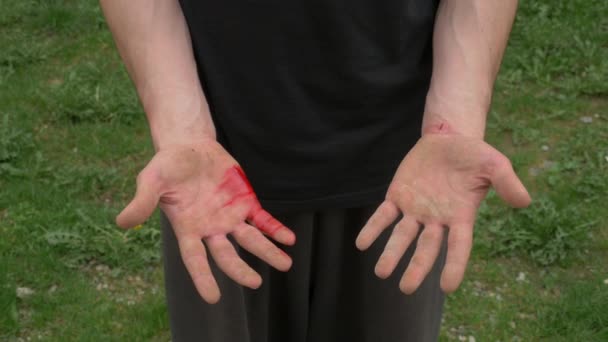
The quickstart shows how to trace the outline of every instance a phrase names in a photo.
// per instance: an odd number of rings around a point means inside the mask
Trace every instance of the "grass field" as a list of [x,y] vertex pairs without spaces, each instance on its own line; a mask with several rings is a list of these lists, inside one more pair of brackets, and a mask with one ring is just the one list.
[[[43,340],[59,341],[82,340],[166,341],[170,339],[162,286],[157,221],[153,220],[141,231],[119,231],[112,219],[133,192],[135,175],[152,154],[145,120],[107,30],[96,1],[43,0],[0,1],[0,340],[16,341]],[[496,89],[494,105],[489,117],[488,140],[510,156],[535,199],[530,209],[515,211],[504,207],[492,194],[481,209],[472,261],[463,288],[447,299],[442,336],[443,341],[608,341],[608,57],[608,2],[604,0],[541,1],[523,0]]]

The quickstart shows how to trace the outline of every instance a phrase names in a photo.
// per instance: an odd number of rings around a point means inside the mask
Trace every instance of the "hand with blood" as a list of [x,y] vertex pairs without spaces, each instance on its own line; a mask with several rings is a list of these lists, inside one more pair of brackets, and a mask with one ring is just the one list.
[[239,284],[252,288],[260,287],[262,281],[261,276],[242,260],[227,235],[231,235],[240,246],[279,270],[286,271],[291,267],[292,259],[267,238],[289,246],[295,243],[295,234],[262,208],[244,173],[236,161],[214,140],[205,140],[195,144],[173,146],[159,151],[137,177],[137,190],[134,198],[117,218],[118,225],[125,228],[133,227],[144,222],[159,205],[172,224],[184,263],[200,295],[209,303],[216,303],[220,297],[220,291],[209,265],[207,251],[215,261],[220,269]]
[[529,194],[515,173],[507,157],[480,139],[442,133],[424,135],[402,161],[390,185],[385,199],[360,232],[356,242],[357,247],[362,250],[367,249],[381,233],[403,213],[402,218],[395,226],[375,269],[376,274],[383,279],[389,277],[409,246],[419,234],[414,254],[400,281],[400,289],[408,295],[417,289],[431,269],[439,253],[447,228],[447,255],[441,278],[441,288],[447,293],[457,289],[463,278],[472,246],[474,224],[477,210],[492,185],[504,201],[515,207],[526,207],[531,201]]

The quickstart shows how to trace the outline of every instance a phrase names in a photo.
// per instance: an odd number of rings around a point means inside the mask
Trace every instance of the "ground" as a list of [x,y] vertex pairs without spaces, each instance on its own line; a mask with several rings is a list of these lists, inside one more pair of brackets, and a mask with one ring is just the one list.
[[[45,340],[89,340],[166,341],[170,339],[162,283],[157,219],[149,221],[142,230],[123,232],[112,221],[133,192],[135,176],[153,153],[144,118],[95,0],[0,1],[0,237],[0,339],[12,341]],[[487,140],[512,158],[515,167],[535,199],[529,210],[509,210],[492,193],[480,211],[472,260],[463,287],[447,299],[441,341],[608,341],[608,220],[605,215],[608,196],[608,21],[608,2],[603,0],[539,1],[523,0],[496,89],[488,125]]]

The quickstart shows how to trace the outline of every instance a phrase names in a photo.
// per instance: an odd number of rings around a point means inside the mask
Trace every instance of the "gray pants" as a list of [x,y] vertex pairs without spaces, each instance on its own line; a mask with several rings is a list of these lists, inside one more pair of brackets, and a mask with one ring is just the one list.
[[284,249],[293,259],[292,269],[286,273],[276,271],[245,251],[240,251],[245,261],[261,274],[264,283],[257,291],[243,288],[227,278],[212,262],[211,266],[223,296],[218,304],[208,305],[199,297],[181,260],[173,231],[166,217],[162,217],[166,290],[173,341],[232,342],[374,342],[437,341],[444,297],[439,287],[439,278],[445,255],[445,247],[433,270],[415,294],[408,296],[399,291],[399,280],[413,252],[410,248],[392,276],[384,281],[374,275],[375,264],[383,249],[391,230],[386,230],[368,251],[360,252],[355,247],[355,237],[374,209],[374,207],[327,210],[276,215],[277,218],[293,230],[297,237],[297,245]]

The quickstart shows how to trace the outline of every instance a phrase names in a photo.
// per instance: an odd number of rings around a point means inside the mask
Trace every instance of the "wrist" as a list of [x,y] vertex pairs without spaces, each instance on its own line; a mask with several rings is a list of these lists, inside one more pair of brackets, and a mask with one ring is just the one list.
[[164,149],[168,146],[198,144],[211,140],[216,141],[216,132],[209,113],[205,114],[175,115],[164,113],[164,115],[148,115],[148,118],[152,140],[156,151]]
[[429,134],[460,135],[473,138],[484,139],[485,128],[485,119],[483,122],[470,120],[466,118],[466,115],[448,115],[425,112],[421,132],[422,136]]
[[157,152],[168,148],[172,146],[197,145],[204,144],[210,141],[216,141],[215,131],[211,131],[202,129],[198,130],[184,129],[172,129],[156,135],[152,129],[152,139],[154,147]]
[[439,100],[429,93],[425,107],[421,131],[422,135],[431,134],[456,134],[476,138],[483,139],[485,134],[486,119],[488,108],[485,104],[473,104],[460,101],[455,101]]
[[185,145],[198,142],[204,139],[216,140],[216,133],[215,128],[206,99],[202,91],[195,86],[188,87],[178,86],[166,86],[162,88],[156,88],[144,85],[137,88],[147,118],[154,146],[157,151],[167,146],[174,145]]

